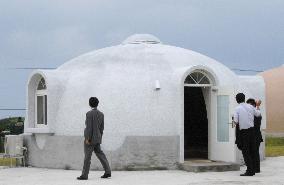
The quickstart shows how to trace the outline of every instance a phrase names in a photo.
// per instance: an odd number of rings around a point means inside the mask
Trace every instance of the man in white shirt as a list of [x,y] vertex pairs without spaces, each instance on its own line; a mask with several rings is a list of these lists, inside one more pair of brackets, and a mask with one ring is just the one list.
[[256,104],[256,108],[249,104],[245,103],[245,95],[242,93],[238,93],[236,96],[236,100],[239,105],[236,107],[234,115],[234,122],[238,124],[240,129],[240,134],[242,145],[242,152],[247,169],[245,173],[240,175],[243,176],[251,176],[255,175],[256,158],[255,154],[256,146],[255,140],[254,125],[254,116],[258,117],[261,116],[259,109],[259,107],[261,103],[261,101],[257,101]]

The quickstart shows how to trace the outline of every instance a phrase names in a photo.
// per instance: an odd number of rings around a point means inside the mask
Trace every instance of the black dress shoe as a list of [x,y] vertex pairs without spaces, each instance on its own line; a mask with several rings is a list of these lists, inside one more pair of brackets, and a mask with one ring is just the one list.
[[88,177],[85,177],[81,175],[82,176],[77,177],[77,180],[88,180]]
[[240,174],[240,176],[252,176],[256,174],[252,173],[247,173],[247,172],[243,174]]
[[102,178],[107,178],[111,177],[111,174],[104,174],[104,175],[100,177]]

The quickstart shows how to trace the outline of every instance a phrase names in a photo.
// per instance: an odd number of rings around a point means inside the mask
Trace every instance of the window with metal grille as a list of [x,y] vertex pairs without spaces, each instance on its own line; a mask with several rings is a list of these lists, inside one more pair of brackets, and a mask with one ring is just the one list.
[[184,82],[186,84],[211,84],[210,78],[204,73],[197,71],[196,72],[192,72],[192,73],[188,75]]

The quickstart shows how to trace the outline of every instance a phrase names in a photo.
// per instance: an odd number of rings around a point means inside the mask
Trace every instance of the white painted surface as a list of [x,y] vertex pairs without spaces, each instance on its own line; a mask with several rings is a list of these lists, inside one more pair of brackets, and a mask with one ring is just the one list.
[[132,35],[122,42],[122,44],[137,44],[142,43],[157,44],[162,42],[156,37],[152,35],[148,34],[136,34]]
[[222,161],[232,162],[236,162],[236,156],[235,135],[235,128],[232,128],[231,124],[230,126],[229,124],[229,141],[223,142],[218,141],[217,136],[217,96],[222,95],[229,96],[229,119],[228,125],[231,121],[231,114],[232,116],[234,109],[235,104],[236,106],[234,88],[235,87],[227,85],[229,86],[222,86],[219,87],[217,92],[212,92],[211,99],[211,106],[212,114],[214,115],[211,115],[213,120],[211,123],[209,131],[211,137],[210,141],[210,145],[211,151],[210,149],[209,157],[211,160]]
[[23,149],[22,151],[23,143],[23,136],[21,135],[6,135],[5,138],[4,149],[6,154],[13,156],[19,155],[23,155]]
[[44,134],[35,134],[36,143],[39,149],[43,149],[45,145],[46,141],[46,136],[48,135]]
[[25,133],[30,133],[45,134],[53,134],[53,132],[47,127],[43,128],[27,128],[25,129]]
[[12,168],[0,169],[0,184],[3,185],[47,185],[92,185],[96,184],[107,185],[178,185],[187,185],[191,184],[198,185],[238,185],[242,184],[255,185],[282,185],[284,181],[284,156],[280,157],[267,158],[265,161],[261,162],[261,173],[251,177],[242,177],[238,175],[244,172],[246,167],[242,167],[240,171],[218,172],[210,172],[196,173],[181,171],[113,171],[111,179],[101,179],[100,176],[104,173],[101,171],[91,171],[89,175],[89,180],[81,182],[75,179],[81,174],[81,171],[75,170],[62,170],[38,168]]
[[[242,84],[239,84],[239,77],[222,64],[208,57],[190,50],[162,44],[156,37],[149,35],[134,35],[125,40],[123,44],[90,52],[73,59],[67,62],[55,70],[37,70],[32,73],[27,86],[28,94],[27,101],[27,118],[25,122],[25,130],[34,127],[34,90],[40,75],[45,78],[47,86],[47,96],[48,101],[47,108],[47,115],[48,128],[57,135],[67,135],[82,136],[84,127],[85,113],[90,109],[88,106],[88,100],[90,96],[97,96],[100,101],[99,108],[105,115],[105,129],[103,141],[103,147],[108,150],[114,150],[120,147],[126,136],[163,136],[180,135],[180,146],[183,146],[183,84],[184,80],[188,74],[197,69],[201,69],[208,72],[214,78],[216,88],[233,85],[242,91]],[[158,79],[161,89],[156,91],[154,85]],[[183,162],[183,147],[180,147],[180,161]],[[129,44],[135,42],[135,44]]]

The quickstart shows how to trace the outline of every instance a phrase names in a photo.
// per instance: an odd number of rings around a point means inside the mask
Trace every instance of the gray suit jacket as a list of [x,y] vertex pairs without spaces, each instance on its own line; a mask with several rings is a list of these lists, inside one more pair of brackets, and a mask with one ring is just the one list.
[[87,139],[91,141],[91,144],[101,144],[104,127],[104,114],[95,108],[86,113],[86,119],[85,123],[86,127],[84,131],[84,135],[85,139]]

